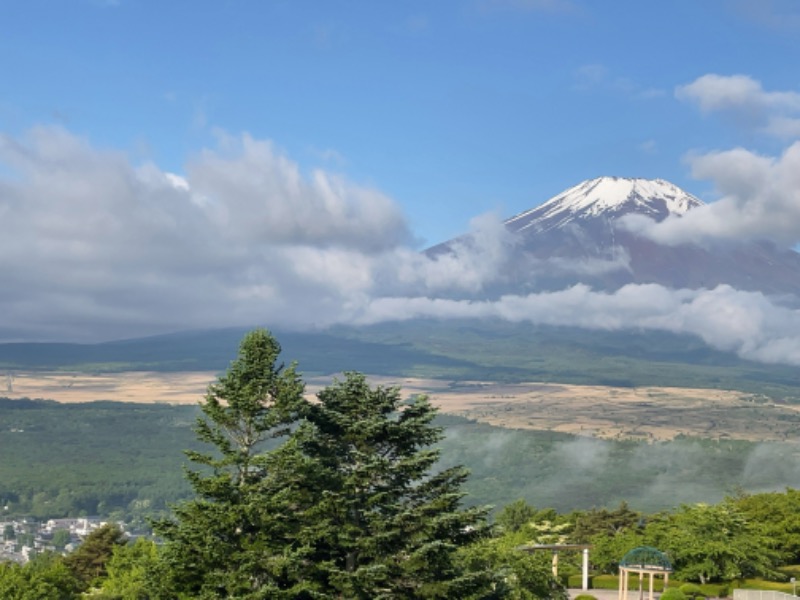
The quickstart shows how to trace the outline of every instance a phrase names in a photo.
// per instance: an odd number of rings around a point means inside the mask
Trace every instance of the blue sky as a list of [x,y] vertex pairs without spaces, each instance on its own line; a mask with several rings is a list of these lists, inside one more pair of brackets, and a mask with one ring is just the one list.
[[[603,175],[667,179],[715,206],[694,218],[692,228],[658,233],[685,241],[705,237],[770,239],[789,248],[800,243],[800,8],[793,0],[448,0],[395,2],[199,0],[8,0],[0,10],[0,340],[98,340],[194,328],[245,325],[312,327],[424,316],[487,316],[606,327],[620,302],[630,310],[632,293],[643,312],[634,325],[700,333],[709,343],[756,359],[800,361],[800,315],[768,299],[732,290],[681,291],[631,288],[625,298],[578,289],[519,297],[527,312],[515,313],[505,305],[474,303],[508,252],[501,220],[532,207],[583,180]],[[469,231],[479,240],[471,251],[433,261],[418,250]],[[752,315],[734,328],[718,314]]]
[[35,0],[4,3],[0,47],[3,77],[0,129],[16,135],[37,124],[57,123],[97,145],[122,150],[134,161],[149,159],[168,171],[182,173],[187,159],[214,142],[215,129],[270,140],[303,168],[323,167],[383,191],[403,207],[416,237],[433,244],[465,231],[470,217],[493,209],[506,217],[530,207],[583,180],[603,174],[665,178],[708,199],[710,185],[693,181],[682,157],[688,152],[741,146],[774,154],[785,140],[763,135],[723,115],[708,115],[675,98],[675,89],[709,73],[752,76],[768,91],[798,91],[800,12],[795,2],[708,0],[582,2],[578,0],[494,0],[374,2],[73,0],[65,2]]

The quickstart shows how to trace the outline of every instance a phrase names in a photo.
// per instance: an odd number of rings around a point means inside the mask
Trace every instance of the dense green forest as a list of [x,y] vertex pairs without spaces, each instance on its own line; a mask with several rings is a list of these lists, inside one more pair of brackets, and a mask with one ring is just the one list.
[[111,516],[130,519],[164,509],[172,502],[186,495],[188,487],[182,477],[183,451],[197,445],[191,428],[197,413],[196,407],[184,407],[103,402],[73,405],[44,401],[0,399],[0,502],[7,507],[5,515],[41,518],[94,515]]
[[[440,464],[448,466],[464,463],[472,473],[465,487],[468,504],[502,506],[519,498],[563,511],[615,505],[623,499],[639,510],[658,510],[686,502],[715,502],[737,489],[760,491],[800,485],[800,450],[793,444],[703,440],[690,437],[652,444],[639,441],[606,441],[546,431],[508,430],[449,415],[439,415],[436,422],[445,429]],[[199,447],[192,430],[198,407],[100,402],[80,404],[60,404],[49,401],[0,399],[0,504],[8,506],[7,515],[45,518],[96,514],[136,520],[162,510],[190,491],[181,473],[186,460],[183,450]]]

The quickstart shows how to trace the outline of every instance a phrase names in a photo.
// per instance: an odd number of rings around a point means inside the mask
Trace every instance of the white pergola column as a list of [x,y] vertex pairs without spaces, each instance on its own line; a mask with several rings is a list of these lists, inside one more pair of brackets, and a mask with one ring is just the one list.
[[582,552],[582,590],[587,592],[588,588],[589,559],[589,552],[588,548],[584,548]]
[[628,572],[626,568],[620,566],[619,573],[619,600],[627,600],[627,586]]
[[638,573],[639,583],[639,600],[644,600],[644,590],[643,585],[644,577],[644,573],[645,572],[641,571]]

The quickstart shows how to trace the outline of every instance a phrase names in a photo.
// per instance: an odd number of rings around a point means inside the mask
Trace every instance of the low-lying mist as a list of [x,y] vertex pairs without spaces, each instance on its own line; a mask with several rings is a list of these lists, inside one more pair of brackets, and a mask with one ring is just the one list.
[[441,442],[443,467],[461,463],[470,468],[472,475],[466,487],[470,494],[465,500],[470,503],[488,503],[500,507],[521,497],[538,508],[552,507],[560,511],[617,505],[623,500],[636,509],[650,512],[673,507],[683,503],[707,502],[713,503],[742,490],[752,492],[779,490],[800,485],[800,447],[792,443],[758,443],[734,440],[720,441],[682,437],[666,442],[651,443],[629,440],[612,441],[544,431],[507,430],[448,416],[441,418],[446,425],[446,439]]

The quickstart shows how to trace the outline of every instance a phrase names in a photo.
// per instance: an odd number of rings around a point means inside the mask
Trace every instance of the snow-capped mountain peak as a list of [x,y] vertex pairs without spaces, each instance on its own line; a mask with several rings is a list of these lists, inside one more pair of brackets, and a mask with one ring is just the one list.
[[[676,219],[702,205],[701,201],[667,181],[602,177],[580,183],[533,209],[505,221],[511,235],[502,237],[504,252],[497,252],[495,244],[487,248],[491,253],[483,262],[486,239],[469,234],[445,242],[427,250],[426,255],[435,260],[446,254],[469,257],[470,265],[492,265],[493,277],[476,296],[486,298],[561,290],[580,284],[599,290],[613,291],[630,284],[655,284],[672,289],[712,289],[723,284],[739,289],[800,298],[800,253],[775,247],[767,243],[748,241],[713,244],[680,243],[672,245],[664,244],[639,233],[640,229],[623,226],[619,222],[622,217],[641,215],[655,220]],[[473,251],[482,261],[473,260]]]
[[597,218],[614,219],[629,213],[640,213],[659,221],[670,215],[680,215],[704,203],[671,183],[662,179],[650,179],[607,177],[600,177],[585,181],[557,195],[538,207],[519,214],[506,221],[507,227],[512,231],[520,231],[531,228],[541,231],[559,228],[576,219]]

